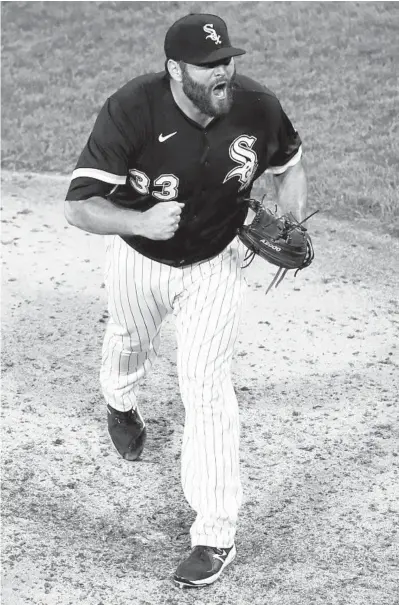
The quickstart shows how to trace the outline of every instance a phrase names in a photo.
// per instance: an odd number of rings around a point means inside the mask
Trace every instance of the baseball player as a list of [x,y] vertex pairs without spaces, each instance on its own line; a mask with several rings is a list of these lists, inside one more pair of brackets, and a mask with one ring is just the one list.
[[103,346],[100,379],[108,413],[108,430],[115,448],[126,461],[138,460],[146,441],[146,426],[139,407],[138,383],[150,368],[159,348],[161,323],[172,312],[176,320],[178,377],[185,414],[181,459],[182,490],[197,516],[190,530],[192,551],[177,569],[173,579],[181,586],[202,586],[213,583],[236,555],[235,538],[238,513],[242,498],[239,470],[239,424],[238,405],[231,378],[231,365],[244,287],[241,265],[246,251],[236,235],[248,212],[248,198],[254,181],[265,171],[274,174],[278,204],[301,220],[304,216],[306,203],[306,179],[301,160],[301,140],[274,94],[248,77],[236,74],[234,57],[246,52],[231,45],[225,21],[212,14],[190,14],[175,22],[166,33],[164,48],[166,56],[165,71],[137,76],[105,101],[76,166],[67,195],[65,214],[69,223],[86,231],[106,236],[106,260],[105,277],[110,315]]

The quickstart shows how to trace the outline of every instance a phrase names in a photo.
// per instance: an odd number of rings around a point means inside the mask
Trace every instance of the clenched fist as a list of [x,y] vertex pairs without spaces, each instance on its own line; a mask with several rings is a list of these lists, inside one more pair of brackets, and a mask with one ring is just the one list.
[[142,213],[140,217],[139,235],[152,240],[167,240],[172,238],[178,227],[180,220],[182,210],[184,203],[173,201],[169,202],[162,202],[157,204],[148,210]]

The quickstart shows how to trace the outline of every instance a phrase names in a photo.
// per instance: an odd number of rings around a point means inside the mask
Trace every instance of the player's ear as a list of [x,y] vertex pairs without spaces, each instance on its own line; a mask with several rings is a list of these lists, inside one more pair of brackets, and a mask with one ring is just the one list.
[[170,59],[168,59],[166,63],[166,67],[169,74],[171,78],[179,82],[183,81],[182,80],[182,69],[180,63],[174,60]]

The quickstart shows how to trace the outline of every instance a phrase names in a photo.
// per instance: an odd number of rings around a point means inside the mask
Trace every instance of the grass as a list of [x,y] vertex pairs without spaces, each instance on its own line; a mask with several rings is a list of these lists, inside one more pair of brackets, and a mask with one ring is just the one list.
[[[52,171],[67,174],[72,171],[99,109],[107,96],[129,79],[143,72],[163,69],[163,37],[169,24],[187,12],[215,12],[226,19],[234,43],[247,49],[248,54],[238,60],[238,70],[264,83],[276,92],[303,139],[310,186],[310,206],[342,218],[356,220],[362,217],[382,224],[393,233],[399,233],[398,185],[399,129],[397,110],[399,103],[397,58],[399,54],[399,2],[28,2],[2,2],[2,164],[4,168],[20,171]],[[259,187],[269,186],[262,178]]]

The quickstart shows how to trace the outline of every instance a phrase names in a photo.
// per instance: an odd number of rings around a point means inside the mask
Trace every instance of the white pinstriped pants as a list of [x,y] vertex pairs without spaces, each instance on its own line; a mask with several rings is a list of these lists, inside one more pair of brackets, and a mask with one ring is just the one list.
[[150,367],[159,349],[161,323],[169,312],[175,314],[177,337],[177,364],[180,389],[185,411],[185,421],[181,460],[182,483],[185,496],[197,515],[190,532],[192,545],[199,544],[220,547],[230,547],[234,541],[238,510],[243,499],[239,473],[239,422],[238,405],[231,379],[231,364],[238,327],[244,284],[241,267],[245,251],[237,239],[218,256],[208,261],[181,268],[175,268],[152,261],[136,252],[117,236],[106,236],[106,269],[105,276],[110,317],[104,341],[100,380],[106,402],[118,410],[125,411],[137,407],[138,382]]

